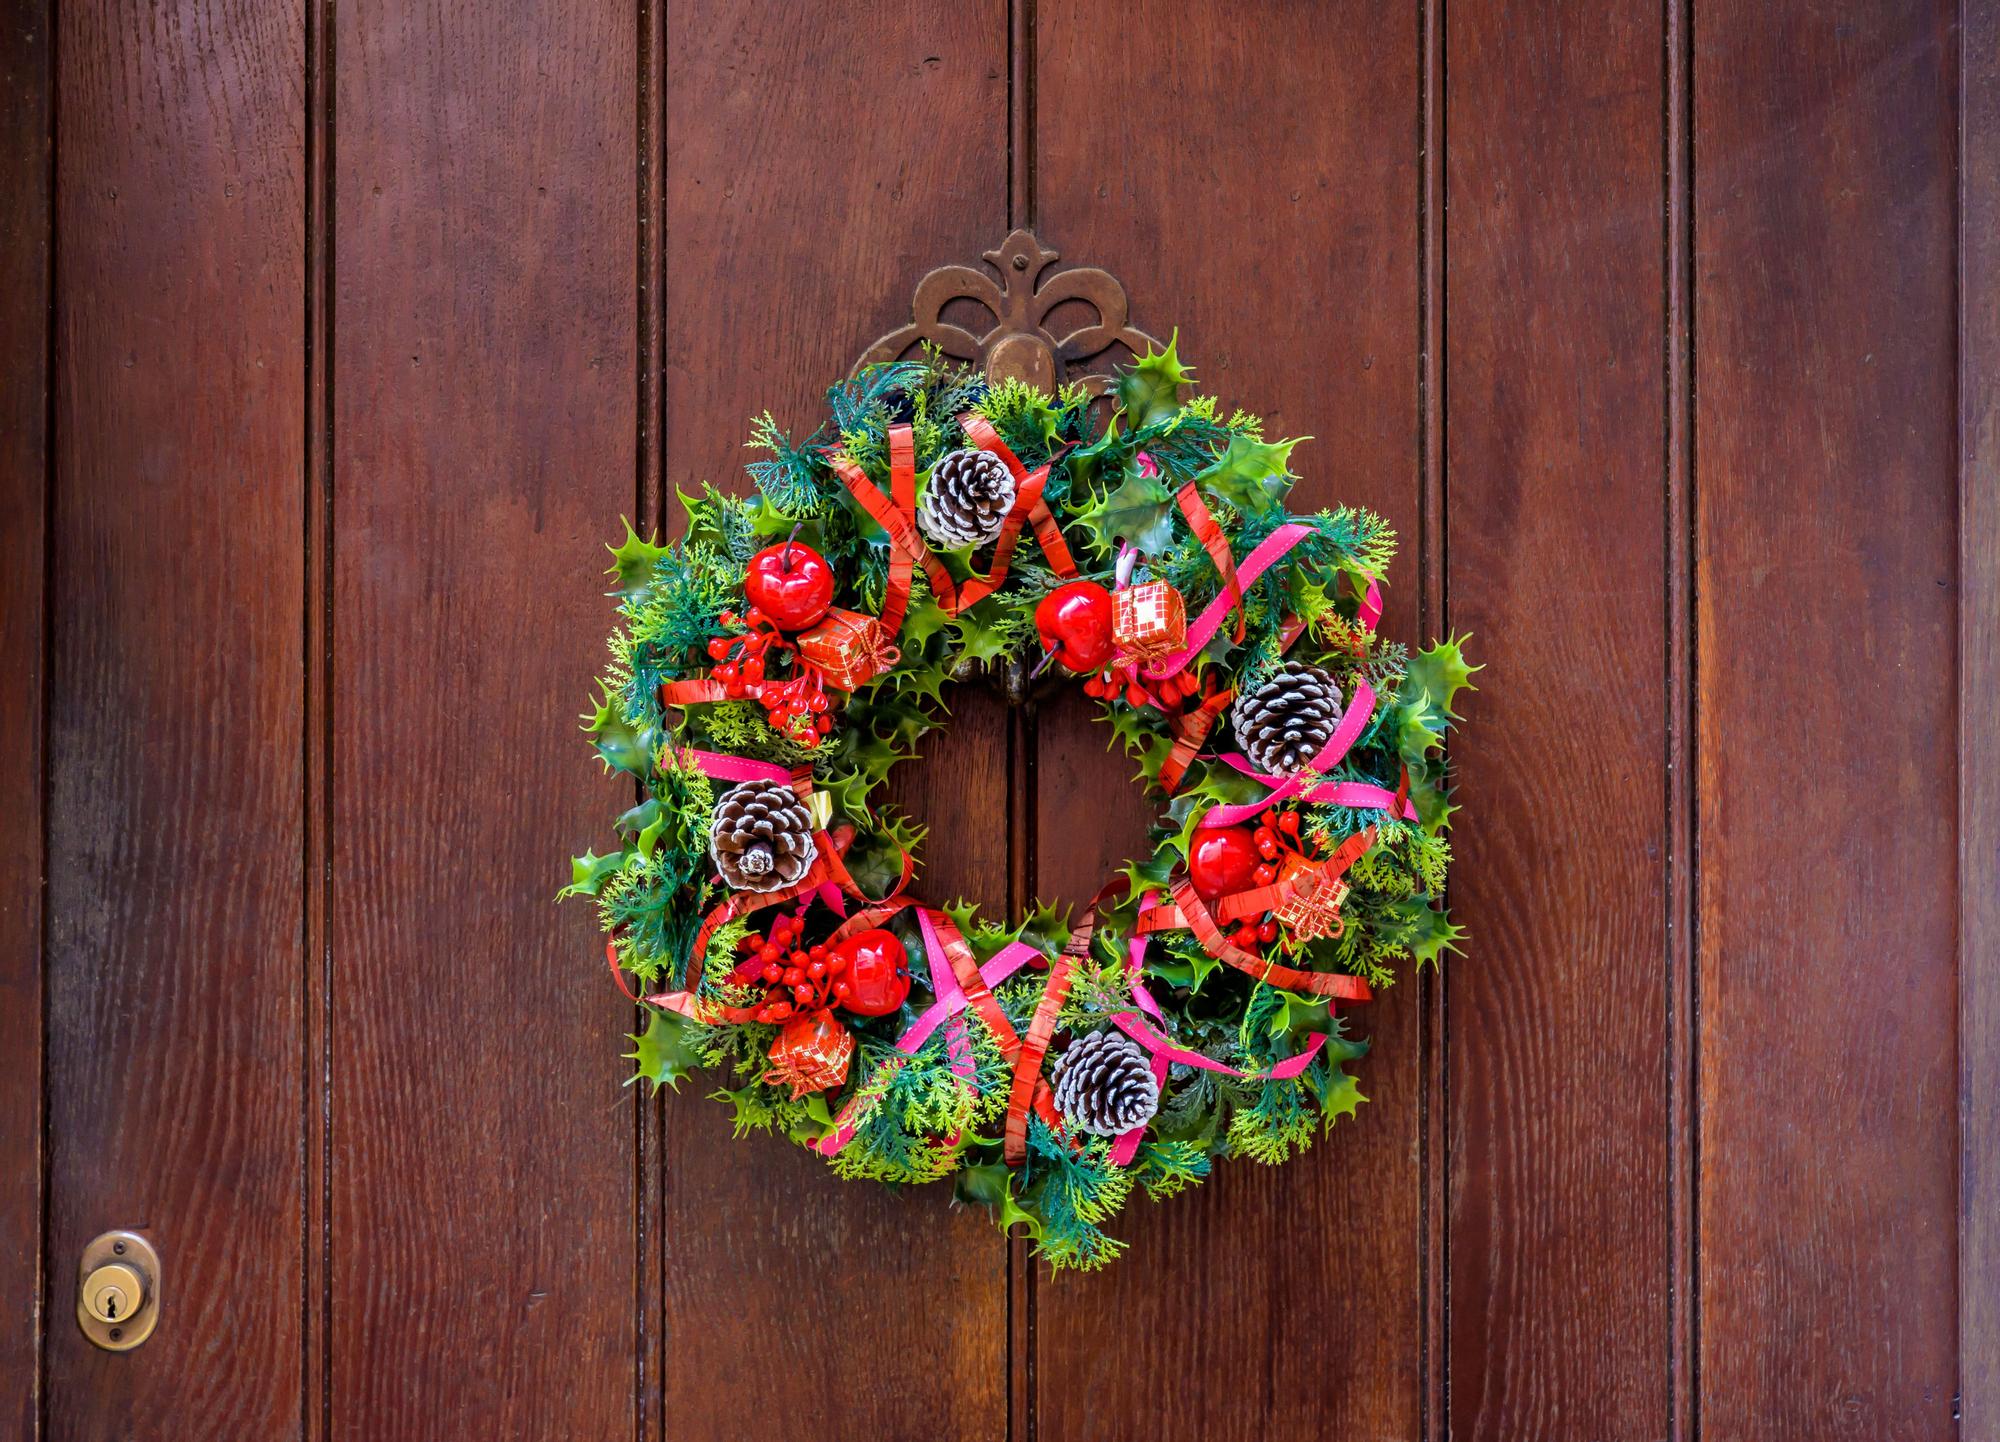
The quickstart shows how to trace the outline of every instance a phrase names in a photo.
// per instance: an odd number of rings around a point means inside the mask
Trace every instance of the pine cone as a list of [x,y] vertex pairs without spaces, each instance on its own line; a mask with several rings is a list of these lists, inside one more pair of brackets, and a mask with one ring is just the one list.
[[755,892],[776,891],[802,880],[816,855],[811,816],[806,806],[787,784],[754,780],[737,785],[721,796],[709,836],[711,853],[724,882],[734,889]]
[[1252,765],[1267,775],[1287,776],[1301,770],[1330,740],[1342,717],[1343,703],[1338,685],[1327,671],[1306,663],[1288,662],[1259,688],[1238,698],[1230,717],[1238,741]]
[[1076,1038],[1064,1051],[1053,1072],[1053,1097],[1056,1107],[1073,1127],[1101,1136],[1116,1136],[1150,1120],[1158,1109],[1161,1094],[1146,1051],[1122,1032],[1105,1029]]
[[917,512],[918,525],[933,544],[945,550],[982,545],[996,538],[1016,497],[1014,478],[1004,462],[988,451],[966,448],[948,453],[937,462]]

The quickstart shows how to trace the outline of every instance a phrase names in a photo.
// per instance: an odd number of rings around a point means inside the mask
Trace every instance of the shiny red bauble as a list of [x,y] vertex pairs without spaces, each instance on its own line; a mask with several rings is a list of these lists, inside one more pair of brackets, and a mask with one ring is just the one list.
[[842,964],[828,968],[841,979],[834,991],[842,1007],[863,1016],[883,1016],[897,1011],[912,988],[906,950],[901,941],[890,931],[877,928],[859,932],[830,949]]
[[1057,661],[1073,673],[1091,673],[1103,669],[1112,659],[1114,603],[1110,592],[1095,582],[1082,580],[1066,583],[1050,592],[1036,607],[1035,623],[1043,648],[1054,653]]
[[765,614],[781,631],[798,632],[816,625],[828,612],[834,593],[834,572],[824,557],[812,548],[792,540],[760,550],[749,560],[743,589],[750,605]]
[[1251,889],[1257,868],[1263,861],[1252,832],[1248,828],[1225,827],[1196,830],[1188,851],[1188,868],[1191,881],[1197,893],[1204,901],[1212,903],[1220,897]]

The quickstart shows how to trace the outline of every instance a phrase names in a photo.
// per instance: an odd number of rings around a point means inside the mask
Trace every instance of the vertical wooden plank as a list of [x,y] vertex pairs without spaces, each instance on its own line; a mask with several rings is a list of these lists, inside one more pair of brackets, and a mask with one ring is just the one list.
[[1449,1248],[1449,1433],[1463,1439],[1651,1437],[1669,1430],[1670,1233],[1667,993],[1667,632],[1663,220],[1663,18],[1660,4],[1447,7],[1447,553],[1451,618],[1487,665],[1474,727],[1454,753],[1465,813],[1456,835],[1453,911],[1471,929],[1472,962],[1451,977],[1449,1091],[1453,1180]]
[[[671,5],[666,48],[665,476],[669,486],[742,485],[746,419],[767,407],[796,432],[817,422],[821,392],[872,338],[907,318],[914,282],[935,264],[971,260],[1002,238],[1007,214],[1007,14],[1003,3],[916,5],[818,11],[743,3]],[[997,1437],[1006,1427],[1006,1246],[983,1214],[948,1207],[942,1185],[894,1193],[833,1178],[823,1163],[779,1138],[731,1139],[727,1111],[692,1089],[665,1100],[666,1409],[676,1441],[743,1437],[746,1428],[848,1436]],[[961,689],[951,728],[894,780],[897,803],[932,826],[915,892],[935,901],[966,894],[993,908],[1007,904],[1007,719],[996,698]]]
[[1956,1205],[1955,736],[1954,6],[1879,0],[1847,5],[1715,3],[1696,14],[1694,67],[1700,775],[1701,1383],[1703,1436],[1723,1438],[1945,1438],[1954,1434]]
[[0,695],[0,1055],[8,1059],[0,1078],[0,1156],[9,1160],[0,1177],[0,1375],[14,1380],[0,1408],[0,1432],[25,1440],[39,1437],[43,1124],[43,823],[45,672],[45,561],[48,461],[52,97],[47,3],[22,5],[0,30],[0,367],[0,659],[0,674],[13,678]]
[[2000,1438],[2000,1109],[1992,1104],[2000,1094],[2000,743],[1990,722],[1990,698],[2000,694],[2000,5],[1992,0],[1969,0],[1961,7],[1958,260],[1959,414],[1959,926],[1960,1159],[1958,1237],[1960,1436],[1970,1442]]
[[[49,1089],[48,1436],[84,1438],[178,1436],[197,1417],[208,1434],[280,1439],[298,1434],[301,1296],[299,1171],[303,376],[303,29],[298,7],[214,0],[164,10],[63,5],[58,18],[57,345],[48,940]],[[163,1257],[166,1309],[151,1341],[125,1356],[92,1350],[73,1321],[76,1256],[88,1238],[112,1226],[148,1231]]]
[[[1389,590],[1391,630],[1413,637],[1420,595],[1418,427],[1420,30],[1414,6],[1261,4],[1183,6],[1170,22],[1108,23],[1101,6],[1045,0],[1036,6],[1036,211],[1041,235],[1070,262],[1107,266],[1127,284],[1138,322],[1162,337],[1174,326],[1203,388],[1265,416],[1273,433],[1315,436],[1299,453],[1301,503],[1355,502],[1382,510],[1404,538]],[[1378,1048],[1360,1071],[1371,1104],[1282,1169],[1227,1162],[1200,1189],[1162,1205],[1136,1200],[1114,1228],[1132,1247],[1106,1274],[1038,1283],[1035,1402],[1041,1437],[1127,1437],[1141,1418],[1150,1437],[1223,1439],[1298,1436],[1413,1437],[1420,1426],[1423,1220],[1418,1154],[1420,984],[1412,977],[1355,1016]],[[1039,723],[1036,885],[1042,895],[1085,900],[1142,842],[1153,809],[1076,693]]]
[[443,6],[341,3],[335,15],[331,891],[331,1437],[379,1439],[630,1435],[635,1381],[633,1127],[620,1052],[630,1017],[593,975],[593,916],[550,904],[561,857],[614,810],[620,783],[592,787],[575,722],[606,615],[598,579],[607,527],[632,504],[636,459],[636,40],[629,0]]

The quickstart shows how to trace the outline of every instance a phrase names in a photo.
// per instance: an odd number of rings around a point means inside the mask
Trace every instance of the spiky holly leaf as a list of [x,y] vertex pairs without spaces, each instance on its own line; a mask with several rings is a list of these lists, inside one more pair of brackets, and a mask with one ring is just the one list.
[[951,618],[927,591],[911,598],[899,635],[899,644],[909,649],[919,649],[929,638],[947,625]]
[[1361,1103],[1368,1100],[1359,1090],[1358,1079],[1337,1068],[1320,1094],[1320,1098],[1326,1125],[1329,1129],[1338,1118],[1353,1116]]
[[1427,691],[1407,677],[1393,705],[1384,713],[1381,738],[1394,747],[1406,763],[1414,768],[1422,765],[1427,754],[1442,747],[1449,721],[1445,713]]
[[1095,499],[1074,518],[1084,528],[1093,546],[1101,553],[1109,554],[1122,539],[1146,554],[1161,554],[1170,548],[1173,541],[1173,495],[1161,481],[1133,472],[1115,489]]
[[627,853],[622,850],[600,856],[588,850],[583,855],[572,858],[572,882],[558,892],[558,900],[575,895],[596,896],[607,879],[618,872],[624,864]]
[[1453,720],[1460,719],[1453,706],[1457,693],[1462,689],[1478,690],[1469,681],[1471,674],[1485,668],[1467,664],[1462,649],[1463,643],[1471,638],[1452,636],[1416,653],[1410,660],[1407,674],[1409,682],[1422,689],[1445,716]]
[[950,620],[954,648],[962,657],[984,664],[1009,654],[1013,643],[1005,630],[996,623],[1003,615],[996,601],[984,601]]
[[642,1079],[649,1081],[655,1093],[663,1085],[677,1090],[680,1081],[703,1066],[696,1043],[703,1028],[674,1011],[655,1010],[643,1035],[627,1037],[636,1043],[635,1051],[624,1055],[636,1061],[635,1075],[626,1084]]
[[1043,1225],[1033,1214],[1020,1207],[1012,1194],[1012,1170],[1000,1162],[965,1167],[954,1178],[954,1201],[986,1207],[993,1214],[997,1226],[1006,1234],[1017,1222],[1026,1224],[1030,1238],[1040,1239]]
[[611,594],[628,599],[642,598],[652,582],[654,563],[668,552],[668,547],[655,544],[640,537],[626,518],[620,517],[626,533],[624,541],[618,547],[606,547],[612,553],[614,564],[606,571],[617,581]]
[[1406,943],[1418,964],[1440,962],[1444,951],[1461,952],[1456,943],[1464,938],[1466,931],[1451,921],[1447,912],[1433,907],[1421,895],[1397,903],[1393,909],[1398,918],[1410,927],[1412,932]]
[[621,769],[643,777],[650,771],[652,750],[648,737],[625,719],[613,695],[608,688],[604,688],[600,700],[594,710],[583,717],[583,730],[591,737],[607,769]]
[[1117,406],[1128,426],[1139,427],[1170,416],[1180,407],[1180,388],[1192,380],[1192,369],[1183,365],[1177,356],[1177,329],[1163,351],[1156,352],[1151,349],[1118,377],[1113,390]]
[[1127,755],[1140,763],[1142,779],[1149,783],[1156,783],[1162,767],[1173,748],[1173,739],[1163,728],[1163,719],[1157,711],[1120,704],[1106,704],[1102,711],[1110,725],[1114,744],[1122,744]]
[[1202,491],[1226,501],[1246,517],[1265,518],[1282,510],[1282,502],[1290,487],[1289,455],[1303,437],[1271,444],[1240,433],[1233,435],[1225,452],[1195,478]]

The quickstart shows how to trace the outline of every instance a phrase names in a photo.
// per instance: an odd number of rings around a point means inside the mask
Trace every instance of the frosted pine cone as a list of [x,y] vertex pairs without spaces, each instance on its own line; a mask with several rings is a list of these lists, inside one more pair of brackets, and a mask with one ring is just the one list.
[[996,539],[1015,500],[1016,488],[1013,476],[1004,462],[987,451],[967,448],[950,452],[937,462],[917,512],[917,523],[932,544],[947,550],[979,546]]
[[1101,1136],[1116,1136],[1150,1120],[1158,1110],[1160,1095],[1147,1052],[1122,1032],[1105,1029],[1076,1038],[1064,1051],[1053,1072],[1053,1096],[1056,1107],[1073,1127]]
[[1328,672],[1307,663],[1289,662],[1261,686],[1236,700],[1230,719],[1240,745],[1254,768],[1267,775],[1286,776],[1299,771],[1324,748],[1341,721],[1343,705],[1339,687]]
[[710,850],[723,881],[733,889],[756,892],[775,891],[798,883],[805,875],[816,855],[811,814],[788,784],[754,780],[740,784],[725,793],[718,804],[710,836]]

